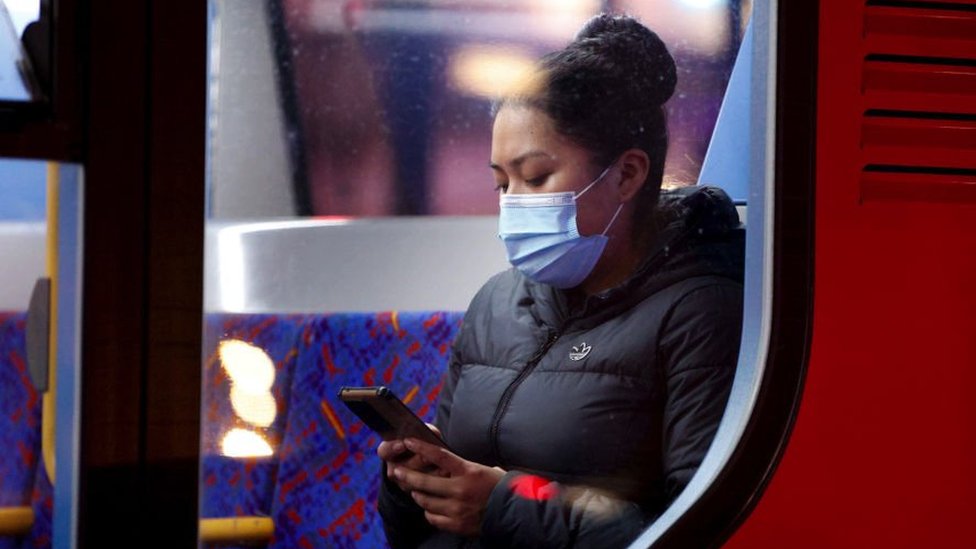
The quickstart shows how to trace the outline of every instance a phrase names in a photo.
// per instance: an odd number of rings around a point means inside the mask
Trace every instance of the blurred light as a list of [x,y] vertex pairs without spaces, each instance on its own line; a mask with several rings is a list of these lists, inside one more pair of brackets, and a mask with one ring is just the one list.
[[[264,253],[262,236],[281,231],[319,229],[323,227],[345,225],[355,221],[355,217],[337,216],[330,216],[320,219],[310,219],[264,222],[249,222],[230,224],[219,228],[216,235],[216,268],[219,287],[219,298],[217,308],[220,312],[264,312],[260,301],[268,296],[255,292],[249,292],[248,280],[259,279],[265,267],[255,261]],[[288,279],[288,272],[282,272],[282,279]]]
[[469,46],[460,49],[451,59],[448,70],[451,85],[462,92],[480,97],[496,98],[512,87],[529,73],[533,66],[533,58],[529,55],[514,49],[485,46]]
[[717,7],[726,3],[726,0],[680,0],[680,2],[688,6],[699,9],[707,9]]
[[260,457],[271,456],[273,452],[272,448],[264,438],[258,434],[250,431],[235,428],[228,432],[224,437],[221,443],[221,452],[223,456],[240,458],[249,457]]
[[536,28],[532,32],[532,36],[536,38],[544,37],[558,42],[558,47],[571,40],[581,28],[586,21],[600,11],[602,2],[598,0],[533,0],[529,5],[534,12],[533,17]]
[[218,351],[222,366],[231,380],[232,385],[230,393],[231,404],[237,414],[242,420],[260,427],[269,427],[274,420],[277,410],[276,403],[270,391],[275,377],[275,369],[273,361],[263,349],[239,340],[230,339],[221,342]]
[[269,392],[255,393],[244,391],[240,386],[236,385],[231,388],[230,398],[233,409],[241,419],[253,425],[263,428],[270,426],[275,419],[277,408],[275,400]]
[[231,312],[243,312],[245,304],[245,264],[241,230],[233,227],[221,230],[218,234],[218,264],[221,300],[221,306],[224,311]]
[[251,393],[259,393],[269,391],[275,378],[275,370],[273,361],[263,349],[240,340],[229,339],[222,341],[219,345],[219,354],[222,365],[235,385]]
[[[635,15],[646,25],[660,35],[681,67],[685,55],[706,56],[721,55],[728,47],[731,34],[735,30],[730,28],[729,6],[727,0],[621,0],[618,8],[622,11]],[[679,76],[679,88],[682,80]]]
[[24,30],[29,23],[38,20],[40,11],[40,0],[4,0],[3,3],[9,13],[11,21],[18,36],[22,35]]
[[569,12],[573,13],[591,15],[595,14],[600,7],[600,0],[534,0],[532,3],[533,7],[540,11],[547,12]]

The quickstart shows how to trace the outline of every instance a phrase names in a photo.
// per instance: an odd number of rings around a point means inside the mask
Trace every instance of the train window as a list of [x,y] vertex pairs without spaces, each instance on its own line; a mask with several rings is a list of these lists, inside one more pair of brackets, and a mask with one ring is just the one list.
[[40,61],[34,54],[40,53],[34,46],[42,35],[37,25],[25,36],[25,31],[31,23],[37,21],[40,14],[40,0],[5,0],[0,6],[0,99],[10,101],[30,101],[38,99],[42,94],[38,86],[34,63]]
[[40,0],[2,0],[8,16],[10,24],[17,36],[21,36],[29,24],[35,21],[40,17]]
[[535,58],[566,43],[586,19],[602,8],[634,13],[658,30],[675,55],[679,72],[678,89],[667,105],[671,140],[665,179],[674,186],[696,182],[752,2],[748,0],[632,0],[602,3],[594,0],[514,2],[475,0],[456,2],[363,2],[279,0],[265,7],[238,8],[215,2],[212,60],[210,211],[215,218],[232,219],[302,215],[365,216],[404,214],[466,215],[495,213],[493,188],[485,174],[491,130],[490,102]]
[[[590,18],[604,10],[631,13],[661,34],[677,65],[677,88],[665,108],[670,142],[664,173],[665,188],[692,186],[710,172],[741,209],[747,197],[762,209],[762,186],[749,187],[749,177],[723,178],[721,169],[708,170],[709,147],[732,73],[753,8],[750,0],[418,1],[272,0],[268,2],[212,1],[210,5],[207,208],[200,505],[200,535],[204,545],[256,539],[282,546],[383,546],[386,542],[376,509],[380,492],[376,437],[335,397],[340,386],[388,385],[414,412],[431,422],[441,393],[457,389],[469,400],[479,397],[470,387],[454,388],[442,382],[466,307],[488,278],[511,267],[497,235],[499,199],[491,173],[492,103],[545,53],[564,47]],[[573,362],[601,356],[593,342],[551,339]],[[547,497],[538,477],[527,477],[517,489],[530,499]],[[751,136],[740,128],[727,134],[740,142]],[[749,109],[749,77],[744,78],[744,106]],[[749,153],[736,169],[747,169]]]
[[[24,543],[41,547],[50,546],[52,540],[70,539],[73,532],[72,502],[77,484],[77,425],[79,375],[77,349],[79,340],[80,218],[80,168],[74,165],[4,158],[0,160],[0,256],[4,259],[0,267],[0,444],[15,451],[4,452],[0,466],[0,545]],[[52,514],[54,506],[65,511]]]

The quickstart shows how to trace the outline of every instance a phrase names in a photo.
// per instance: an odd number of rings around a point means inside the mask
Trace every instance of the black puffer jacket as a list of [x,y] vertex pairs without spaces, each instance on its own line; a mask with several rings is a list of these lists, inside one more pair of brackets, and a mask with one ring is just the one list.
[[742,270],[744,233],[733,205],[721,189],[693,188],[663,194],[657,215],[659,231],[643,265],[626,284],[590,298],[532,282],[513,269],[494,276],[473,299],[456,342],[437,413],[437,423],[451,448],[466,459],[509,471],[491,494],[479,539],[467,540],[433,529],[410,498],[389,481],[383,483],[379,506],[392,547],[621,547],[633,540],[686,485],[707,451],[724,410],[738,354],[742,314]]

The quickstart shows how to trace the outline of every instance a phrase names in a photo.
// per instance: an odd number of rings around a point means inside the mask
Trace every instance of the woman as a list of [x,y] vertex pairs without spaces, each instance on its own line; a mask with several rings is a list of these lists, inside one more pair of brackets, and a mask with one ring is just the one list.
[[568,47],[545,57],[530,82],[498,103],[493,131],[491,165],[500,193],[499,235],[515,268],[495,276],[474,297],[456,341],[435,421],[451,451],[411,440],[383,442],[377,450],[386,465],[379,506],[393,547],[618,547],[632,541],[686,485],[707,451],[723,412],[736,363],[741,321],[742,233],[734,207],[722,191],[707,188],[660,194],[667,140],[663,103],[672,95],[677,77],[673,60],[659,37],[630,17],[602,15],[590,20]]

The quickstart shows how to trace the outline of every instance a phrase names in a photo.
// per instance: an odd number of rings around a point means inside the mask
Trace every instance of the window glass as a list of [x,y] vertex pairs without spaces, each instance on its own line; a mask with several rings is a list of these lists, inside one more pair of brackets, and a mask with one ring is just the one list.
[[6,159],[0,159],[0,209],[0,225],[2,232],[0,243],[0,256],[5,258],[0,267],[0,311],[26,311],[34,281],[45,274],[46,195],[45,182],[46,167],[44,162]]
[[[489,164],[492,127],[491,102],[540,56],[564,46],[589,17],[605,9],[636,14],[666,41],[678,67],[678,88],[666,106],[671,144],[664,173],[667,186],[689,186],[697,182],[752,3],[738,0],[561,1],[447,0],[398,1],[276,0],[269,2],[211,2],[208,169],[200,502],[201,536],[206,545],[254,539],[282,546],[381,546],[386,542],[376,511],[379,463],[374,451],[379,440],[335,398],[340,385],[387,385],[426,421],[433,417],[450,348],[467,305],[488,277],[510,266],[498,238],[498,196]],[[569,356],[584,360],[592,347],[583,340]]]
[[567,2],[486,0],[402,2],[393,1],[285,0],[270,2],[270,8],[217,3],[212,52],[211,153],[211,215],[226,219],[301,215],[338,216],[495,214],[497,207],[487,163],[490,145],[492,100],[540,55],[563,46],[589,17],[605,8],[634,14],[661,35],[673,53],[679,70],[678,89],[667,105],[671,139],[665,181],[672,185],[693,184],[697,180],[751,4],[750,0],[623,0],[609,3],[586,0]]
[[81,167],[74,165],[32,160],[0,159],[0,307],[0,446],[17,450],[0,454],[0,532],[0,546],[27,544],[38,547],[64,544],[73,537],[74,505],[77,483],[78,433],[74,419],[78,419],[79,389],[80,281]]
[[[29,532],[33,512],[31,503],[35,480],[35,471],[41,456],[41,403],[40,394],[27,372],[27,311],[35,281],[45,275],[45,241],[46,237],[44,163],[1,159],[0,164],[0,224],[0,317],[0,444],[7,448],[20,448],[21,452],[4,452],[0,464],[0,521],[14,520],[13,529],[20,536]],[[1,524],[0,531],[10,531],[11,524]],[[7,543],[0,535],[0,545]]]
[[17,36],[21,36],[29,23],[37,20],[40,14],[40,0],[3,0],[3,3],[9,15],[10,22]]
[[0,99],[14,101],[29,101],[35,98],[36,86],[33,80],[33,72],[29,58],[25,53],[21,40],[24,31],[28,24],[38,19],[39,13],[39,1],[5,0],[0,6]]

